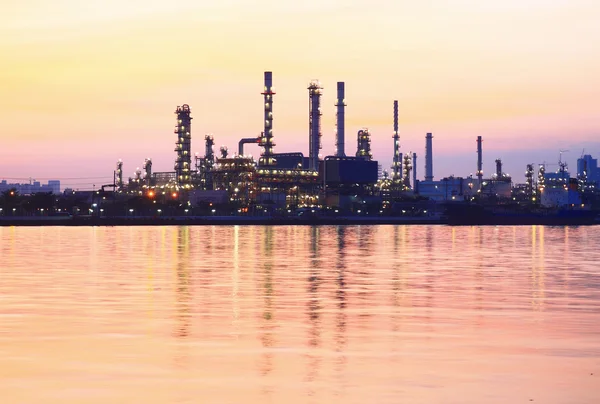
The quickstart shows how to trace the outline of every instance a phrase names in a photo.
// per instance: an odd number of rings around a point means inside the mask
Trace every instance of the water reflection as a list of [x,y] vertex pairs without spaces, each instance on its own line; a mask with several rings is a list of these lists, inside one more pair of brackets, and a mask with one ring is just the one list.
[[[196,226],[192,227],[104,228],[0,228],[0,394],[3,402],[103,403],[107,402],[302,403],[493,402],[600,402],[595,375],[600,374],[600,273],[596,264],[600,259],[600,228],[520,227],[369,226],[303,227]],[[559,385],[565,389],[547,389]]]
[[262,358],[259,367],[261,375],[266,377],[273,369],[273,354],[271,349],[274,345],[274,331],[275,327],[274,320],[273,297],[274,296],[273,275],[273,228],[269,226],[265,228],[263,246],[263,276],[262,285],[263,307],[262,318],[260,322],[260,338],[263,349]]
[[316,348],[320,348],[321,318],[321,312],[319,289],[321,281],[319,272],[325,269],[320,266],[319,244],[321,227],[311,225],[310,234],[309,272],[307,282],[307,295],[308,299],[307,306],[307,319],[309,327],[308,332],[308,342],[306,380],[308,383],[307,397],[315,396],[316,392],[313,382],[318,378],[321,364],[321,355]]
[[[545,247],[544,232],[544,226],[533,226],[532,245],[532,250],[531,283],[532,296],[531,300],[532,308],[535,310],[543,310],[544,306],[545,289],[544,282],[544,251]],[[568,231],[567,227],[564,231]]]
[[344,393],[343,375],[347,361],[347,357],[344,351],[347,343],[346,330],[347,324],[346,303],[346,237],[347,227],[343,226],[337,226],[336,230],[337,236],[337,258],[336,267],[337,271],[335,299],[337,308],[335,318],[335,351],[337,355],[334,358],[334,370],[337,376],[337,380],[336,384],[337,388],[335,393],[338,398]]
[[[356,290],[356,300],[355,305],[358,310],[358,314],[361,319],[356,326],[363,329],[370,327],[369,320],[372,315],[372,311],[370,307],[370,303],[375,291],[372,284],[372,271],[375,265],[372,259],[373,255],[372,250],[374,247],[374,226],[359,226],[352,229],[356,229],[357,251],[357,256],[355,257],[361,264],[354,267],[356,276],[353,277],[355,287],[351,288]],[[363,335],[368,339],[368,334]]]
[[189,359],[188,345],[183,343],[190,335],[192,317],[191,312],[191,296],[189,265],[190,261],[190,240],[189,227],[178,226],[177,230],[176,247],[177,255],[175,260],[176,286],[176,291],[175,295],[176,301],[175,305],[176,311],[175,322],[174,337],[180,340],[176,345],[175,362],[178,367],[184,368],[188,365]]
[[240,300],[239,295],[240,273],[240,226],[234,226],[233,231],[233,265],[231,278],[232,286],[231,296],[232,304],[232,314],[233,336],[238,339],[240,331]]

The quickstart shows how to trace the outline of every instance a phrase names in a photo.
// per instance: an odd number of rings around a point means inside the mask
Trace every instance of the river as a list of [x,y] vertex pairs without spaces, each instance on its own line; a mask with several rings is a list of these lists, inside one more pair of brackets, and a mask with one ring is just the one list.
[[0,395],[2,403],[414,403],[599,403],[600,393],[600,227],[461,227],[391,226],[22,227],[0,227]]

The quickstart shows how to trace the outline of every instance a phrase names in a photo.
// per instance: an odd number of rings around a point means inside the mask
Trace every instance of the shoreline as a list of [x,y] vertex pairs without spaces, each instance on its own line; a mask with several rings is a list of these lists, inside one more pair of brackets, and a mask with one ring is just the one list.
[[447,221],[438,217],[321,217],[307,218],[285,217],[255,217],[233,216],[223,216],[219,217],[111,217],[86,217],[62,218],[44,217],[0,218],[0,227],[21,226],[31,227],[36,226],[140,226],[205,225],[327,225],[408,225],[446,225]]
[[0,217],[0,227],[30,227],[53,226],[76,227],[86,226],[90,227],[119,226],[169,226],[244,225],[297,226],[358,225],[438,225],[461,226],[529,226],[533,225],[548,226],[591,226],[600,224],[600,220],[579,220],[572,218],[504,218],[482,219],[474,218],[462,220],[454,220],[444,217],[435,216],[419,217],[367,217],[363,216],[357,217],[348,216],[340,217],[259,217],[237,216],[208,216],[182,217],[178,216],[168,217],[89,217]]

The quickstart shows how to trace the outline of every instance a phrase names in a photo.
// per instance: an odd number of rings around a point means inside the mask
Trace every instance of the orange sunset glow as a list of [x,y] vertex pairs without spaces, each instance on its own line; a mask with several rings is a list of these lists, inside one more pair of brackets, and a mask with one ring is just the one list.
[[[204,153],[203,135],[213,133],[216,143],[234,151],[240,138],[258,135],[262,128],[262,72],[271,70],[276,91],[273,125],[277,152],[301,151],[308,155],[308,81],[318,78],[323,85],[323,155],[333,154],[335,138],[335,82],[346,82],[346,153],[355,153],[356,133],[362,126],[372,129],[374,158],[388,169],[392,159],[392,101],[399,100],[401,148],[423,156],[425,132],[434,132],[435,177],[452,174],[465,175],[475,172],[475,137],[484,136],[484,171],[491,172],[494,158],[502,157],[507,171],[520,181],[526,164],[557,160],[559,149],[570,149],[565,156],[572,170],[581,152],[600,154],[600,126],[597,103],[599,87],[600,2],[589,0],[512,0],[498,1],[456,0],[421,2],[398,0],[307,0],[300,2],[265,0],[95,1],[64,0],[7,2],[0,7],[0,89],[0,178],[42,178],[97,177],[111,179],[116,159],[123,159],[128,176],[150,156],[157,171],[173,171],[175,106],[189,103],[192,111],[192,150]],[[248,147],[249,152],[258,156],[258,146]]]

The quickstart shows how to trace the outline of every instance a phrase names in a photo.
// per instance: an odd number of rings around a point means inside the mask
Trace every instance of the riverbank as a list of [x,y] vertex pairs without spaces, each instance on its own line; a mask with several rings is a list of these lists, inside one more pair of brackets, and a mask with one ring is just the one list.
[[0,226],[154,226],[177,225],[360,225],[368,225],[413,224],[417,225],[446,224],[446,221],[439,217],[382,217],[376,216],[370,217],[366,216],[348,217],[309,217],[305,218],[295,217],[260,217],[238,216],[204,216],[202,217],[59,217],[0,217]]

